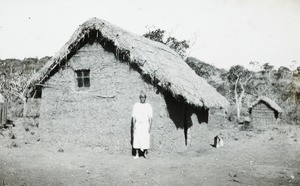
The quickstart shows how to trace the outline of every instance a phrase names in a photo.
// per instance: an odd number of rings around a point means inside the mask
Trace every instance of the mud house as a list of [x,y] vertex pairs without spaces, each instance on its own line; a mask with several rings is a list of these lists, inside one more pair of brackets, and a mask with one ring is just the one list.
[[266,125],[271,124],[276,124],[279,119],[282,112],[282,110],[274,101],[269,98],[263,96],[261,97],[260,97],[250,105],[249,110],[249,111],[251,115],[251,124],[254,126]]
[[39,114],[39,125],[41,132],[41,140],[61,143],[65,142],[85,146],[92,146],[102,148],[111,152],[131,150],[130,141],[131,113],[133,104],[137,102],[140,90],[147,90],[147,101],[152,104],[154,111],[154,118],[152,142],[153,149],[171,151],[178,151],[186,145],[187,134],[191,130],[193,125],[197,125],[202,122],[209,122],[209,108],[225,108],[230,103],[203,79],[197,75],[183,60],[178,54],[165,45],[131,33],[100,19],[92,18],[79,26],[70,39],[59,51],[56,55],[51,58],[40,71],[35,74],[28,83],[24,93],[28,106],[33,99],[40,99]]

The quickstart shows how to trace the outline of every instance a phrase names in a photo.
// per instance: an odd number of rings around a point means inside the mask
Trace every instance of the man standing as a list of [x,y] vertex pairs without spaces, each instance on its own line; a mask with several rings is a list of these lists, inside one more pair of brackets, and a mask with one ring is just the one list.
[[147,153],[150,146],[150,134],[151,130],[153,113],[152,110],[152,106],[148,103],[146,103],[146,96],[145,92],[141,91],[140,96],[140,102],[134,104],[132,112],[133,124],[133,148],[136,149],[136,154],[134,158],[136,160],[139,156],[138,150],[140,149],[143,153],[144,158],[147,158]]

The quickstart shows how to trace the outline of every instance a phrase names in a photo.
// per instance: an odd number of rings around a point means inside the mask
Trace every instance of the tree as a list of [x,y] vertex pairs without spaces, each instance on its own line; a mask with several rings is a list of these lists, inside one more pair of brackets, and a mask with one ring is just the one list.
[[167,45],[172,49],[177,52],[180,56],[184,57],[186,53],[186,51],[189,47],[189,42],[185,40],[181,41],[178,41],[176,38],[172,37],[168,37],[166,42],[164,43]]
[[236,105],[237,113],[238,120],[240,120],[240,116],[242,105],[242,101],[244,97],[245,93],[245,87],[249,81],[252,77],[252,73],[247,69],[242,66],[238,65],[234,66],[232,66],[227,74],[227,77],[232,87],[233,87],[234,99]]
[[150,30],[145,34],[143,36],[152,40],[155,41],[162,43],[169,46],[169,47],[175,51],[183,58],[185,58],[186,54],[186,50],[190,47],[189,45],[189,41],[186,40],[180,41],[174,37],[169,37],[165,40],[164,41],[165,34],[165,30],[159,29],[159,28],[155,30]]
[[292,71],[296,69],[297,68],[297,64],[298,64],[297,60],[292,60],[290,65],[289,66]]
[[211,66],[211,68],[209,68],[210,66],[199,60],[195,58],[189,57],[185,60],[188,65],[195,71],[197,75],[206,79],[209,79],[210,77],[210,72],[214,70]]
[[11,73],[7,72],[0,75],[0,90],[1,92],[8,101],[14,101],[18,99],[21,99],[22,101],[22,92],[23,92],[27,82],[32,75],[33,73],[28,74],[24,74],[23,71],[16,71],[18,72]]
[[260,62],[256,61],[251,61],[249,62],[250,68],[251,70],[257,72],[255,71],[259,71],[261,67]]
[[158,29],[151,31],[149,31],[145,34],[143,36],[150,39],[154,41],[160,42],[165,44],[163,40],[165,32],[165,30],[162,30],[158,28]]
[[284,110],[285,108],[284,114],[285,118],[284,118],[287,122],[295,124],[299,124],[300,116],[300,91],[299,80],[297,80],[293,79],[291,83],[285,87],[284,91],[283,89],[281,100],[282,98],[282,104],[285,104]]
[[264,63],[262,66],[263,71],[266,73],[268,73],[268,78],[270,82],[271,77],[271,73],[274,68],[274,66],[269,64],[270,63]]
[[282,66],[280,67],[279,67],[276,74],[275,73],[276,79],[277,81],[281,79],[291,79],[292,75],[292,71],[290,71],[290,69],[286,67]]
[[12,59],[0,60],[0,93],[6,98],[8,102],[14,102],[17,100],[22,100],[22,94],[29,78],[38,70],[42,68],[42,66],[51,58],[47,56],[43,58],[42,57],[39,61],[37,58],[25,58],[24,60]]
[[292,76],[294,80],[300,81],[300,66],[296,68],[297,69],[293,71],[293,75]]

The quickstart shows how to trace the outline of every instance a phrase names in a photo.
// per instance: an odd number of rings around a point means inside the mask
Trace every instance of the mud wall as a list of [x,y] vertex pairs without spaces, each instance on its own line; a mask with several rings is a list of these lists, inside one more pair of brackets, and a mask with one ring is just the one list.
[[[107,52],[98,44],[84,46],[68,62],[67,66],[63,68],[49,79],[45,84],[42,93],[39,124],[41,132],[41,140],[45,142],[61,145],[73,144],[83,146],[89,146],[101,149],[105,152],[114,153],[118,153],[122,152],[126,153],[131,152],[131,113],[133,104],[139,101],[139,93],[142,89],[147,91],[147,101],[152,105],[154,112],[152,136],[151,141],[152,147],[152,151],[159,152],[173,152],[185,150],[185,144],[184,129],[176,122],[170,118],[170,104],[168,106],[165,100],[165,96],[151,85],[144,81],[141,75],[135,70],[131,69],[129,65],[121,62],[111,53]],[[90,69],[90,88],[83,91],[78,90],[75,70],[81,69]],[[181,110],[183,106],[179,103],[173,103],[178,109],[173,107],[171,109],[183,114]]]
[[251,124],[254,126],[267,125],[271,124],[275,124],[277,121],[276,117],[275,116],[275,111],[271,108],[265,104],[264,103],[260,103],[258,104],[252,108],[251,115],[252,121],[251,119]]

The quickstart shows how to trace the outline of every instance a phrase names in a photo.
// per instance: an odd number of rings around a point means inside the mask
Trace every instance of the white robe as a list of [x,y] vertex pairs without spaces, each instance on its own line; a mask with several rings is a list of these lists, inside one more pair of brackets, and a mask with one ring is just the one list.
[[138,149],[144,150],[145,149],[149,149],[150,147],[150,136],[149,129],[150,125],[149,122],[149,118],[151,118],[153,117],[152,108],[150,104],[148,103],[143,103],[137,102],[139,103],[134,104],[132,112],[132,117],[136,119],[135,129],[133,135],[133,148]]

